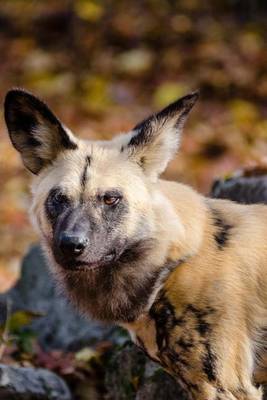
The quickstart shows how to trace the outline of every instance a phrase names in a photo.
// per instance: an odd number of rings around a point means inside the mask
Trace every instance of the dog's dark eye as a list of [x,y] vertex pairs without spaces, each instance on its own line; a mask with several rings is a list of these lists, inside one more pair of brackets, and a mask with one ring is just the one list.
[[110,194],[105,194],[103,198],[104,203],[109,206],[110,206],[118,204],[121,199],[121,196],[114,195]]
[[49,217],[49,218],[54,219],[58,216],[69,207],[70,203],[70,202],[69,198],[58,189],[53,189],[50,193],[46,201],[45,205],[46,211]]

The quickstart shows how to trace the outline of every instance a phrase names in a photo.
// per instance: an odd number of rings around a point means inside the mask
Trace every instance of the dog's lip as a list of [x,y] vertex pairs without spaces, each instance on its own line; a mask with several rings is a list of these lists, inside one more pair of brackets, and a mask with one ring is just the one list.
[[71,262],[71,264],[66,265],[65,268],[72,271],[88,271],[107,266],[108,265],[112,262],[116,260],[116,254],[114,250],[98,260],[94,261],[86,262],[88,261],[75,261]]

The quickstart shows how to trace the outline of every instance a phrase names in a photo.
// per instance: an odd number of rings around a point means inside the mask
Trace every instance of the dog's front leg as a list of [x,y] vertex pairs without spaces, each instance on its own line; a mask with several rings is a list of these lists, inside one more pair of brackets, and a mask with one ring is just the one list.
[[[263,396],[261,388],[256,388],[248,375],[246,382],[240,382],[235,386],[229,387],[230,385],[225,382],[223,385],[218,381],[211,382],[207,379],[203,378],[203,371],[195,369],[193,370],[182,368],[179,362],[179,365],[172,364],[172,371],[167,368],[168,371],[184,389],[187,394],[189,400],[262,400]],[[233,371],[229,370],[229,378]],[[232,381],[232,376],[230,380]]]

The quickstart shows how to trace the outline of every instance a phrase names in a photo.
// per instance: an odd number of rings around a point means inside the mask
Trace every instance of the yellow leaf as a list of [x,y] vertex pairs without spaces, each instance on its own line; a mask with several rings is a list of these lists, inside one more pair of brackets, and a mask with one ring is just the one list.
[[164,82],[157,88],[154,94],[153,99],[155,106],[160,108],[165,106],[181,97],[186,94],[189,90],[186,85],[182,84],[183,83],[169,82]]
[[239,99],[236,99],[229,104],[233,119],[235,124],[240,127],[246,127],[250,126],[258,121],[259,117],[259,113],[255,105],[247,101]]
[[77,361],[81,361],[86,362],[90,361],[91,359],[96,357],[97,356],[97,352],[92,349],[88,347],[86,347],[84,348],[75,354],[75,357]]
[[83,19],[91,21],[96,21],[100,19],[104,12],[103,8],[99,3],[95,1],[85,0],[76,0],[74,4],[75,4],[75,8],[76,12],[81,19]]
[[11,332],[15,332],[24,327],[25,326],[29,325],[33,320],[34,319],[43,315],[43,314],[30,311],[16,311],[10,316],[9,323],[9,331]]

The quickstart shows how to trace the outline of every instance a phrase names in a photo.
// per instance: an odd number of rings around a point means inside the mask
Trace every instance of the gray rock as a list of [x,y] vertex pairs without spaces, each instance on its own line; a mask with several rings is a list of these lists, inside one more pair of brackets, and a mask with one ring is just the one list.
[[227,179],[219,179],[214,182],[212,186],[210,196],[214,198],[228,199],[244,204],[253,204],[260,203],[267,204],[267,175],[255,176],[234,176]]
[[161,369],[158,369],[158,371],[154,373],[151,377],[147,379],[137,392],[135,400],[151,400],[155,399],[160,400],[187,400],[188,398],[184,391],[182,390],[174,380],[174,379]]
[[75,350],[79,349],[86,345],[94,345],[97,341],[108,340],[116,341],[118,337],[114,327],[104,325],[100,323],[86,319],[79,315],[75,309],[69,304],[67,298],[56,289],[55,283],[47,267],[39,245],[36,245],[31,248],[23,261],[20,281],[17,282],[16,286],[6,293],[0,296],[0,323],[4,323],[6,312],[6,305],[8,298],[11,302],[12,306],[12,312],[19,310],[26,310],[41,313],[45,316],[35,319],[27,328],[34,332],[37,336],[40,344],[44,350],[56,349]]
[[3,400],[71,400],[72,397],[67,386],[63,380],[55,374],[44,369],[40,369],[17,367],[0,364],[0,399]]
[[159,365],[149,360],[141,350],[131,343],[127,343],[122,347],[114,349],[106,362],[105,384],[107,392],[105,400],[151,400],[155,399],[160,400],[187,400],[186,395],[179,385],[174,380],[174,379],[161,369]]

